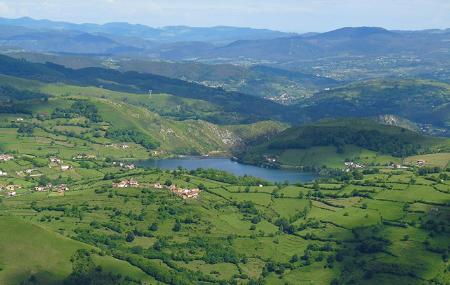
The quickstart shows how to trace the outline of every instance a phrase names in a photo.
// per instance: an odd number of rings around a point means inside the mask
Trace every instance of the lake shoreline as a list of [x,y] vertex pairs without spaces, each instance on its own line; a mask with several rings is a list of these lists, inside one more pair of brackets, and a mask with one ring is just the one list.
[[199,168],[220,170],[231,173],[238,176],[252,176],[264,179],[273,183],[288,181],[290,183],[299,183],[310,182],[318,177],[317,173],[300,171],[297,169],[282,169],[263,167],[241,163],[229,157],[190,156],[179,156],[176,158],[157,159],[139,160],[134,162],[138,167],[151,168],[170,169],[174,170],[180,167],[190,170],[195,170]]

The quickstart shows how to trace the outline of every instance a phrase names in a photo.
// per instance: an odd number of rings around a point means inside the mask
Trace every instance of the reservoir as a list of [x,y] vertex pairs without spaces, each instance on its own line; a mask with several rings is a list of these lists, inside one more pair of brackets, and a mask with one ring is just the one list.
[[184,158],[179,158],[155,160],[147,160],[139,161],[135,164],[140,167],[151,168],[169,169],[173,170],[179,167],[190,170],[194,170],[199,168],[210,169],[216,169],[228,172],[238,176],[242,176],[246,175],[261,178],[271,182],[283,182],[287,181],[291,183],[305,182],[309,182],[315,179],[317,175],[313,173],[296,171],[297,170],[275,169],[263,168],[255,166],[243,164],[233,161],[228,158],[213,158],[191,157]]

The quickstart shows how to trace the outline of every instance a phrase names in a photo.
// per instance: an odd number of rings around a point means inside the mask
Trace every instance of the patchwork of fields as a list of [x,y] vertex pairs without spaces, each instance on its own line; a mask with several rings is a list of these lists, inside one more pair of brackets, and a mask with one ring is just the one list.
[[[11,178],[0,178],[1,184],[18,184],[22,186],[14,197],[7,197],[6,192],[1,190],[0,223],[2,230],[0,237],[0,284],[59,284],[97,275],[104,279],[93,284],[104,284],[105,280],[120,280],[121,284],[197,284],[209,283],[232,284],[391,284],[447,284],[450,279],[448,270],[450,181],[448,172],[443,171],[419,175],[415,169],[396,170],[385,168],[374,174],[365,174],[362,179],[341,182],[334,180],[302,185],[281,184],[262,186],[243,180],[231,184],[199,177],[195,171],[127,170],[103,161],[94,160],[77,163],[70,161],[74,168],[67,172],[34,164],[46,158],[29,158],[20,154],[12,161],[0,163],[0,167],[10,171],[32,167],[56,183],[66,183],[71,190],[61,193],[31,191],[39,183],[41,177]],[[184,200],[164,189],[155,189],[154,184],[159,182],[189,188],[202,188],[199,199]],[[140,183],[139,187],[119,189],[111,187],[114,181],[133,178]],[[80,252],[89,257],[80,258]]]

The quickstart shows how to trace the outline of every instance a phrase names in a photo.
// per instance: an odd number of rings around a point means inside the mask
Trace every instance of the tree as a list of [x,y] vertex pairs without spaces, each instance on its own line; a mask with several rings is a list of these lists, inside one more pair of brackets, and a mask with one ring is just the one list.
[[135,237],[134,233],[132,232],[128,232],[126,237],[126,241],[130,243],[130,242],[134,241]]
[[157,223],[153,223],[149,226],[149,230],[152,231],[157,231],[158,230],[158,226]]
[[181,229],[181,224],[178,220],[174,225],[172,229],[174,232],[179,232]]

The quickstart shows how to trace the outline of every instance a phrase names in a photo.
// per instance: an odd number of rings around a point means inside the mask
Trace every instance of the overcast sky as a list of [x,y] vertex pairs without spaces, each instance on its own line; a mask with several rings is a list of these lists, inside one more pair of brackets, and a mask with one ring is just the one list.
[[316,31],[325,31],[346,26],[377,26],[393,29],[409,29],[450,28],[450,0],[228,0],[224,1],[216,0],[0,0],[0,17],[14,18],[27,16],[35,18],[67,21],[79,23],[84,22],[100,23],[122,21],[144,24],[152,26],[180,25],[201,26],[213,26],[222,25],[277,29],[277,30],[301,32]]

